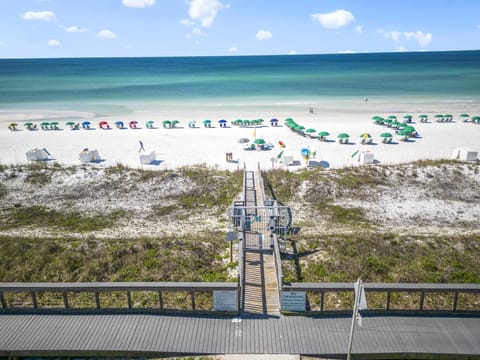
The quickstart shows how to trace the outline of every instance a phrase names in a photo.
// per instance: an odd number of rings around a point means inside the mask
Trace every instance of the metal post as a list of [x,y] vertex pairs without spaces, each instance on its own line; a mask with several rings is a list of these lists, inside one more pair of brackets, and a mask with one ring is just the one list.
[[457,290],[454,294],[453,305],[452,311],[453,309],[453,311],[457,311],[458,299],[458,293]]
[[69,305],[67,292],[63,292],[62,294],[65,308],[69,308]]
[[353,340],[355,324],[358,313],[358,307],[360,302],[361,296],[360,297],[361,283],[361,279],[358,279],[356,285],[357,287],[355,292],[353,293],[357,294],[357,295],[354,300],[354,306],[351,325],[349,340],[348,345],[347,360],[351,360],[351,352],[353,344]]
[[423,311],[424,303],[425,295],[425,291],[421,291],[420,304],[420,311]]
[[195,300],[194,291],[191,291],[190,294],[191,300],[192,310],[195,310]]
[[323,313],[324,309],[324,291],[321,291],[320,296],[321,302],[320,307],[320,309]]
[[390,310],[391,293],[390,291],[387,291],[386,309],[387,311]]
[[127,291],[127,298],[128,308],[131,309],[132,309],[132,305],[131,292],[129,291]]
[[159,303],[160,309],[163,309],[164,305],[163,298],[163,294],[161,290],[158,291],[159,299]]
[[6,300],[4,296],[4,293],[2,292],[0,292],[0,299],[2,306],[3,309],[6,309],[8,307],[7,304]]
[[101,308],[100,303],[99,292],[97,291],[95,291],[95,300],[97,309],[100,309]]
[[38,305],[36,295],[34,291],[32,291],[30,293],[31,295],[33,306],[36,310],[38,307]]

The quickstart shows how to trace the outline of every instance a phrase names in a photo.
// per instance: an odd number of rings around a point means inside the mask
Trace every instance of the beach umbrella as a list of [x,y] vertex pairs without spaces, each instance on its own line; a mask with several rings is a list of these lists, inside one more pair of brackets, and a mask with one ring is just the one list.
[[371,138],[371,135],[368,133],[364,133],[360,135],[360,138],[366,139]]
[[387,117],[390,119],[395,120],[398,118],[394,115],[391,115]]
[[392,134],[388,132],[384,132],[386,133],[382,133],[380,136],[380,137],[385,138],[391,138],[392,136]]
[[309,128],[304,131],[307,133],[315,133],[316,131],[316,130],[312,128]]
[[54,121],[55,122],[49,122],[51,123],[49,124],[54,126],[60,124],[58,122]]
[[351,137],[346,133],[342,133],[337,136],[339,139],[345,139]]
[[480,116],[473,116],[471,119],[473,123],[479,123],[480,125]]
[[203,121],[204,126],[206,127],[210,127],[212,121],[208,119],[207,119]]
[[27,122],[23,124],[25,125],[23,126],[29,127],[33,126],[33,123],[31,122]]
[[161,122],[163,123],[162,124],[164,128],[171,127],[171,121],[169,120],[165,120]]
[[152,127],[154,125],[154,121],[152,120],[150,120],[146,122],[146,126],[148,127]]
[[256,138],[258,139],[255,139],[253,143],[256,145],[262,145],[266,143],[264,139],[260,138]]
[[428,115],[424,114],[422,114],[418,116],[420,117],[418,118],[428,118]]
[[409,136],[410,134],[410,132],[403,130],[402,130],[398,132],[397,135],[402,136]]
[[438,114],[434,116],[438,121],[443,121],[444,115],[440,114]]
[[385,119],[383,117],[377,116],[375,116],[371,119],[373,119],[375,123],[379,124],[383,124],[381,123],[385,122]]
[[69,121],[65,123],[65,125],[70,126],[71,126],[75,125],[75,122],[71,121]]
[[181,122],[178,120],[172,120],[171,123],[171,127],[173,128]]
[[44,126],[48,126],[51,124],[48,122],[43,122],[39,125]]
[[412,126],[405,126],[402,130],[402,131],[407,132],[410,134],[416,131],[416,129]]
[[462,118],[463,118],[464,123],[465,122],[468,121],[469,116],[470,118],[469,114],[465,114],[466,113],[458,115]]
[[239,140],[238,138],[238,143],[248,143],[249,141],[249,139],[247,138],[240,138]]
[[323,137],[329,136],[330,134],[330,133],[326,131],[322,131],[318,133],[318,136]]
[[412,122],[411,121],[413,117],[410,115],[406,115],[402,117],[408,122]]
[[121,121],[117,121],[113,124],[116,126],[120,128],[123,128],[124,127],[124,123]]

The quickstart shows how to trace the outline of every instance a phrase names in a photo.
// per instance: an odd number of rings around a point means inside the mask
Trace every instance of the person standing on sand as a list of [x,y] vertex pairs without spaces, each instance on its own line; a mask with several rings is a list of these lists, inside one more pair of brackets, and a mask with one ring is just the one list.
[[142,141],[139,141],[140,149],[139,147],[139,152],[145,151],[145,149]]

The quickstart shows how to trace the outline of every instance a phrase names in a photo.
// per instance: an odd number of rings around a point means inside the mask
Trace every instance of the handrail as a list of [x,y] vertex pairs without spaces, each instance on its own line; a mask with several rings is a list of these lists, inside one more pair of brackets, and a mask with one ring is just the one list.
[[[411,291],[416,292],[420,291],[433,292],[470,292],[475,293],[480,292],[480,284],[466,284],[444,283],[364,283],[364,289],[367,291],[374,291],[379,292],[383,291],[398,292],[406,292]],[[354,291],[354,282],[350,283],[298,283],[284,284],[283,289],[285,291]]]
[[85,282],[55,283],[51,282],[39,283],[0,282],[0,292],[50,292],[75,291],[79,292],[98,291],[185,291],[202,291],[225,290],[232,290],[237,289],[237,284],[233,282]]

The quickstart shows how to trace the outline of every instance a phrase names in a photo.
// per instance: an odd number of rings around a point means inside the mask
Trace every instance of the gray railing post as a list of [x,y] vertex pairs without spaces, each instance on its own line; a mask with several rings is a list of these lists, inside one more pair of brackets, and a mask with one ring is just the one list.
[[164,307],[163,294],[161,290],[158,291],[159,299],[159,303],[160,309],[163,309]]
[[391,293],[390,291],[387,291],[386,307],[386,310],[390,310]]
[[65,308],[69,308],[69,305],[67,292],[62,292],[63,299]]
[[325,292],[323,291],[321,291],[320,294],[320,308],[323,313],[324,310],[324,296]]
[[132,309],[132,305],[131,292],[129,291],[127,291],[127,298],[128,308],[131,309]]
[[452,309],[453,311],[457,311],[458,299],[458,291],[454,292],[453,306]]
[[9,306],[8,305],[4,296],[4,293],[2,292],[0,292],[0,301],[2,305],[2,308],[5,309]]
[[194,291],[192,291],[190,292],[191,302],[192,310],[195,310],[195,298]]
[[96,308],[99,309],[101,308],[100,300],[99,296],[99,292],[97,291],[95,291],[95,296]]
[[33,291],[30,292],[31,296],[34,309],[37,309],[38,307],[37,299],[36,297],[36,293]]
[[421,291],[420,302],[420,311],[422,311],[424,306],[425,292],[426,291]]

